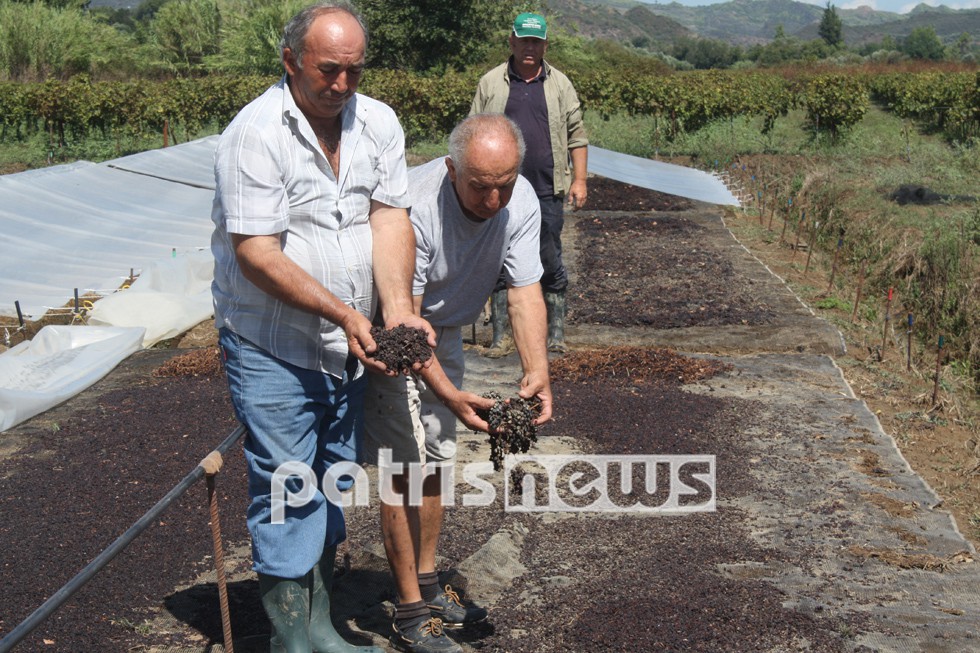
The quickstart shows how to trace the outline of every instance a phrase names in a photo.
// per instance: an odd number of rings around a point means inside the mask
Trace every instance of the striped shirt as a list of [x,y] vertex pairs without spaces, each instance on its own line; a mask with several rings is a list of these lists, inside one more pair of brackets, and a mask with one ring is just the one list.
[[220,137],[215,156],[216,193],[211,215],[216,227],[211,240],[216,269],[212,286],[217,326],[228,328],[285,362],[340,377],[348,354],[345,332],[332,322],[282,303],[246,280],[235,257],[230,235],[279,235],[284,253],[342,301],[371,319],[378,301],[372,275],[372,237],[369,218],[371,200],[398,208],[409,207],[403,131],[393,111],[387,105],[358,94],[343,109],[338,182],[307,119],[297,107],[284,78],[242,110]]

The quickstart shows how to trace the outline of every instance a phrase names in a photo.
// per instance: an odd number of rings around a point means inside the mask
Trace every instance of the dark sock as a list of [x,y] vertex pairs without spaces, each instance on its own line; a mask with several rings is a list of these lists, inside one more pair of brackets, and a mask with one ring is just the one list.
[[418,581],[421,595],[424,602],[428,603],[436,599],[439,593],[439,584],[438,573],[434,571],[418,574]]
[[430,611],[424,600],[411,603],[398,603],[395,607],[395,622],[398,628],[403,631],[427,619],[431,616]]

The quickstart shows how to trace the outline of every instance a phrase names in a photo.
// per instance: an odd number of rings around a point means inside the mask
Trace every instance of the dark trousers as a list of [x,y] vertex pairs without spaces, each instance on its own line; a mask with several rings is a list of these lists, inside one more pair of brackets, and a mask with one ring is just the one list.
[[[542,218],[540,233],[540,257],[544,271],[541,279],[542,291],[556,293],[564,292],[567,287],[567,274],[562,258],[561,234],[564,223],[563,209],[564,203],[564,197],[554,196],[547,198],[539,198]],[[502,270],[495,289],[502,290],[506,288],[506,283]]]

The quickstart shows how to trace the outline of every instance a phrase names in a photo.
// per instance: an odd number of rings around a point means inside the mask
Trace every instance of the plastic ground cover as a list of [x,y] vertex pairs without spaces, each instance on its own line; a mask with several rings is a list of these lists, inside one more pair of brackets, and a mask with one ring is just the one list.
[[47,325],[32,340],[23,342],[0,355],[0,432],[5,430],[66,400],[90,386],[103,377],[125,358],[141,348],[144,330],[140,328]]

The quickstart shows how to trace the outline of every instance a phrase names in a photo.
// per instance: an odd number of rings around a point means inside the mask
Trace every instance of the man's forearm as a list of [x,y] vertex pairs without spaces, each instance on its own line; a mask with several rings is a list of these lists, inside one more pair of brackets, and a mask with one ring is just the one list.
[[573,171],[573,180],[585,182],[587,178],[587,164],[588,158],[587,151],[588,147],[579,147],[569,151],[572,163]]
[[386,322],[393,317],[409,315],[414,311],[411,293],[415,262],[415,241],[414,232],[405,210],[373,204],[371,219],[372,235],[373,239],[372,256],[375,284],[378,291],[380,304]]
[[514,338],[525,374],[536,372],[542,373],[547,376],[548,365],[547,350],[547,313],[540,285],[536,283],[528,286],[508,288],[508,310],[513,329]]

